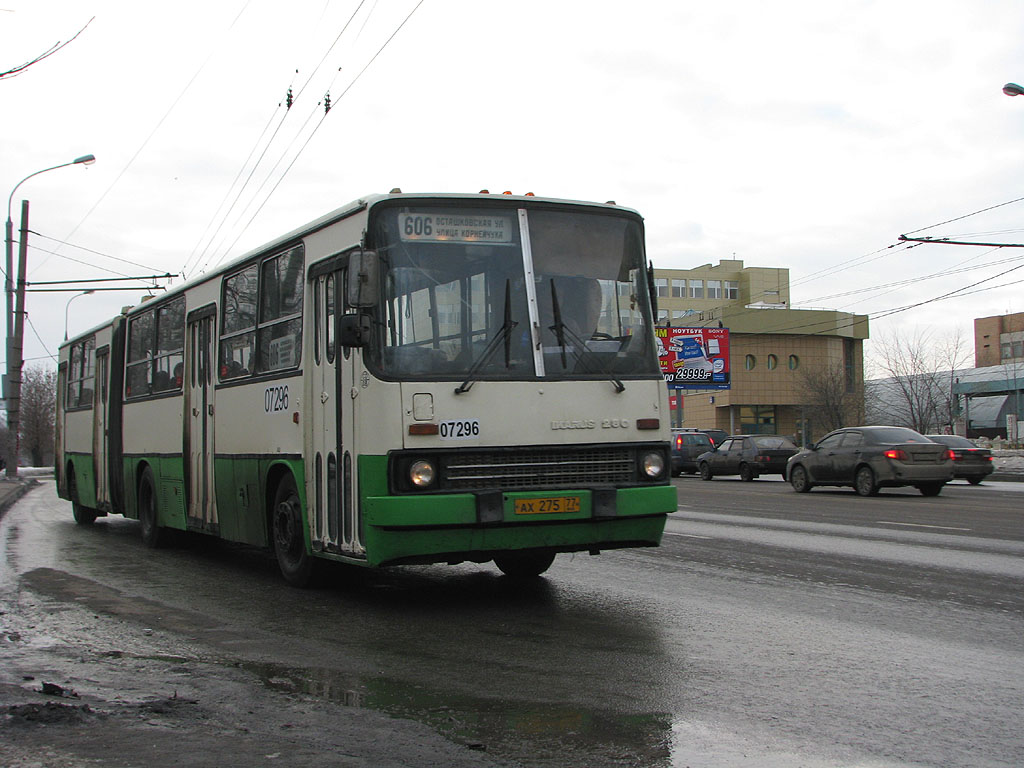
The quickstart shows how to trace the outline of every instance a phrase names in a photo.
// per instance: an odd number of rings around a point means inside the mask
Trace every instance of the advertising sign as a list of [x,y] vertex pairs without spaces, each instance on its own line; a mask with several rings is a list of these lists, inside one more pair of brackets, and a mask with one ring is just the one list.
[[729,343],[729,330],[725,328],[655,328],[660,364],[667,385],[673,389],[730,389]]

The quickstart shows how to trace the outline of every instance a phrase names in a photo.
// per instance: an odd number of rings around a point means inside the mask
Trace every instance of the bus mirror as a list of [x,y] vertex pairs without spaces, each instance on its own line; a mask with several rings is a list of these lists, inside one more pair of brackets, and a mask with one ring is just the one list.
[[360,250],[352,251],[349,257],[347,292],[347,303],[353,307],[368,307],[375,306],[378,300],[379,278],[379,256],[374,250]]
[[342,315],[339,319],[339,342],[342,347],[363,347],[369,343],[371,332],[371,322],[369,316],[358,313]]

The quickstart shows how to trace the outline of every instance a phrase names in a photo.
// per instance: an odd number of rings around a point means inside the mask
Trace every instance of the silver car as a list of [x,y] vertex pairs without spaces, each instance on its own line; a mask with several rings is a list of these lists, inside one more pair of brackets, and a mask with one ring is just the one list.
[[786,476],[796,492],[806,492],[816,485],[851,486],[862,496],[875,495],[881,487],[914,486],[925,496],[936,496],[953,477],[954,467],[949,448],[934,442],[912,429],[892,426],[866,426],[840,429],[829,433],[822,440],[791,457],[787,463]]

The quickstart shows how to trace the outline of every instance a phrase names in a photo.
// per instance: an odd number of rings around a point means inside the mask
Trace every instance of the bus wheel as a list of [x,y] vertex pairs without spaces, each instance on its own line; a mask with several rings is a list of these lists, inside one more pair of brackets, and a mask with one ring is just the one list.
[[141,526],[141,537],[145,546],[149,548],[160,548],[166,543],[166,533],[164,529],[158,522],[157,499],[153,474],[151,468],[146,466],[139,481],[138,502],[138,513]]
[[279,483],[275,494],[272,513],[272,532],[275,552],[281,573],[289,584],[298,587],[304,587],[309,584],[313,569],[313,561],[306,549],[302,523],[301,506],[293,477],[288,473]]
[[72,501],[72,509],[75,522],[80,525],[88,525],[93,523],[97,517],[96,511],[81,504],[79,500],[75,475],[73,469],[69,469],[68,478],[68,482],[69,486],[68,491]]
[[512,578],[534,578],[545,572],[553,562],[555,556],[553,552],[538,551],[540,552],[514,552],[494,557],[495,564],[504,574]]

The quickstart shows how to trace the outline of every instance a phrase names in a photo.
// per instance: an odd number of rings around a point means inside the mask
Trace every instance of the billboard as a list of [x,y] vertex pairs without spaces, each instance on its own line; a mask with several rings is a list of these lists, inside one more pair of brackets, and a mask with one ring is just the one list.
[[729,341],[729,330],[725,328],[664,328],[656,327],[655,332],[661,369],[668,387],[674,389],[713,389],[724,390],[730,388]]

